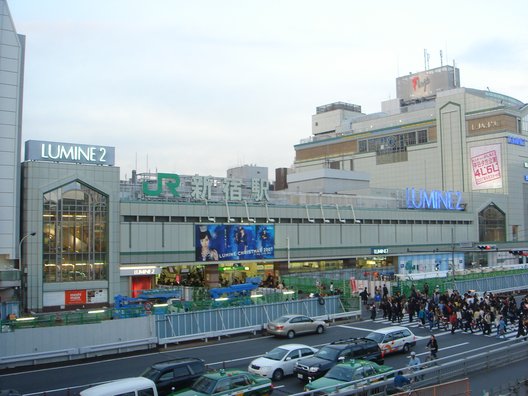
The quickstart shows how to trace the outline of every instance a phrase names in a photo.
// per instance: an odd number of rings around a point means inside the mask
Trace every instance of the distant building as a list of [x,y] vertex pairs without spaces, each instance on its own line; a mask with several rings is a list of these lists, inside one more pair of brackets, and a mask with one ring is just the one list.
[[245,165],[237,167],[231,168],[227,170],[227,178],[250,179],[254,179],[252,178],[268,180],[268,167],[262,167],[254,165]]

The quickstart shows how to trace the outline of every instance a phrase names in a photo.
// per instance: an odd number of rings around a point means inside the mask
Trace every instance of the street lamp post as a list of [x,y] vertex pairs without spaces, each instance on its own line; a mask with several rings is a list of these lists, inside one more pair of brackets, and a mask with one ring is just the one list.
[[24,276],[24,270],[22,258],[22,245],[25,240],[30,236],[35,236],[37,232],[32,232],[25,235],[20,239],[18,247],[19,259],[19,268],[21,279],[21,299],[22,311],[25,312],[27,305],[25,302],[25,297],[26,295],[25,290],[26,284]]

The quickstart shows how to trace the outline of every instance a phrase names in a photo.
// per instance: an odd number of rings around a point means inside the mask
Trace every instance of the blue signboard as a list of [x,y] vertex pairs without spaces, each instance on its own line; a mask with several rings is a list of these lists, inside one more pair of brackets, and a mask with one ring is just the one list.
[[203,224],[195,226],[195,241],[196,261],[230,261],[249,260],[270,259],[274,259],[274,225],[265,224],[261,225],[217,224]]

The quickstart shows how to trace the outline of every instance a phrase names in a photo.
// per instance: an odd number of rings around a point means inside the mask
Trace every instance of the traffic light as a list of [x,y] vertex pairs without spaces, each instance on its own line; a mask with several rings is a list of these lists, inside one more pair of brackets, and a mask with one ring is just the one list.
[[495,250],[496,248],[496,246],[494,245],[478,245],[477,247],[481,250]]

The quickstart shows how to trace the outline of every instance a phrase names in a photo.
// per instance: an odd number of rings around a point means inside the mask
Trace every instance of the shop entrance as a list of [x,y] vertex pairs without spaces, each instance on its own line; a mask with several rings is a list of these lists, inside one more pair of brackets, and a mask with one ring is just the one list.
[[131,286],[132,292],[131,294],[133,298],[135,298],[139,296],[144,290],[150,290],[152,287],[152,277],[150,276],[134,276],[136,277],[132,277]]

